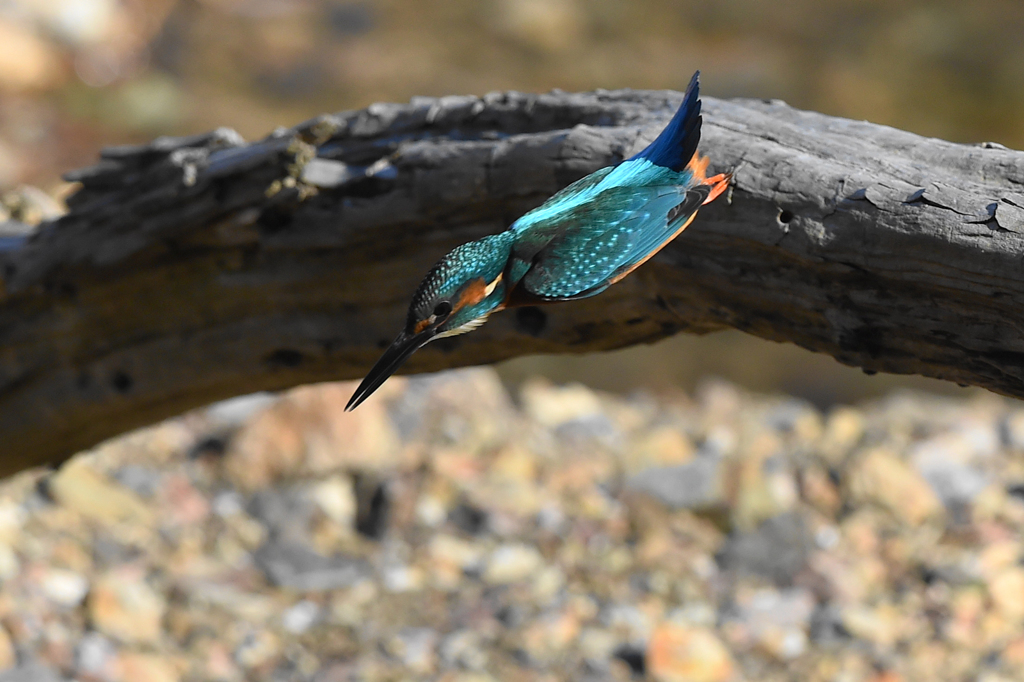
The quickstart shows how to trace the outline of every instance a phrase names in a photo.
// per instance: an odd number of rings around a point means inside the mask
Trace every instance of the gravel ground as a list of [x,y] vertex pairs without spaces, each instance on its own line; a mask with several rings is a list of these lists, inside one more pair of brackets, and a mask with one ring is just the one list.
[[995,682],[1024,679],[1024,406],[986,394],[964,400],[905,394],[825,413],[792,398],[748,395],[727,384],[709,384],[692,396],[623,398],[533,381],[512,398],[490,370],[476,369],[392,382],[354,414],[342,412],[353,385],[329,384],[237,399],[108,442],[54,472],[27,472],[0,486],[0,682],[30,681],[443,680],[571,680],[912,682],[918,680]]

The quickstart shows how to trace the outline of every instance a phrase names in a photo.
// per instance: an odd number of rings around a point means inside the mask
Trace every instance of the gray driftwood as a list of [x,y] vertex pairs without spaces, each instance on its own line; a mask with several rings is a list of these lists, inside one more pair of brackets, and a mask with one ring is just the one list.
[[[319,118],[248,145],[229,129],[187,139],[159,139],[146,146],[105,150],[99,165],[68,174],[84,186],[70,201],[71,213],[28,237],[0,237],[0,473],[56,461],[110,436],[208,402],[260,389],[281,389],[305,382],[360,377],[399,330],[411,292],[433,261],[461,242],[503,229],[519,215],[578,177],[628,156],[653,137],[681,99],[678,92],[509,94],[419,100]],[[705,100],[704,151],[716,170],[737,168],[732,194],[703,209],[694,225],[653,261],[601,296],[581,302],[504,312],[473,334],[434,344],[414,356],[405,371],[419,372],[533,353],[591,351],[648,342],[682,331],[702,333],[729,327],[826,353],[871,372],[917,373],[1024,397],[1024,154],[992,144],[963,146],[875,125],[799,111],[778,102]]]

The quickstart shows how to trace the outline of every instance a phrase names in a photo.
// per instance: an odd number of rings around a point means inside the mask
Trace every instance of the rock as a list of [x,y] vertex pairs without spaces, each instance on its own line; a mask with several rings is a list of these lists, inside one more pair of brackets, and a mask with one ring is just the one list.
[[499,682],[496,678],[485,672],[456,672],[441,678],[443,682]]
[[159,470],[148,466],[132,464],[118,468],[114,473],[114,478],[121,484],[142,498],[149,498],[154,496],[160,488],[161,482],[161,474]]
[[42,577],[41,586],[43,593],[53,602],[67,608],[75,607],[83,601],[89,589],[89,581],[85,576],[73,571],[49,568]]
[[246,511],[265,526],[272,537],[292,541],[301,541],[308,538],[310,519],[314,509],[313,502],[298,489],[279,486],[258,491],[250,498]]
[[156,654],[133,652],[121,652],[112,663],[112,673],[111,677],[119,682],[135,682],[139,681],[152,682],[179,682],[181,676],[176,666],[166,657]]
[[18,657],[14,644],[6,628],[0,627],[0,674],[13,668],[17,665]]
[[529,485],[534,484],[538,473],[538,461],[536,455],[527,448],[520,445],[510,445],[499,452],[492,461],[487,472],[488,476],[496,482]]
[[449,667],[461,667],[471,670],[481,671],[488,665],[488,658],[485,643],[478,632],[472,630],[462,629],[445,636],[438,649],[442,661]]
[[420,627],[418,628],[405,628],[390,640],[387,647],[389,653],[400,660],[405,668],[415,675],[428,675],[436,669],[436,649],[439,637],[436,631],[430,628]]
[[329,664],[316,673],[311,682],[350,682],[354,679],[358,679],[357,674],[358,664],[354,662],[337,662]]
[[435,584],[442,589],[455,589],[459,587],[464,574],[468,571],[478,571],[483,563],[484,555],[483,549],[476,544],[451,535],[439,534],[430,541],[428,549],[431,560],[431,570]]
[[411,566],[403,564],[389,566],[382,571],[382,583],[386,590],[393,593],[404,593],[415,592],[423,589],[425,582],[425,575],[423,570],[417,566]]
[[214,496],[211,506],[212,511],[219,516],[224,518],[228,518],[241,513],[245,511],[245,502],[243,496],[237,492],[232,490],[226,490],[218,493]]
[[580,630],[580,619],[568,609],[563,611],[545,614],[540,618],[533,621],[524,631],[522,635],[522,648],[529,655],[531,660],[539,664],[549,664],[559,657],[563,656],[568,646],[578,638]]
[[977,573],[986,580],[990,580],[1004,569],[1016,565],[1021,557],[1024,556],[1024,547],[1018,539],[1006,539],[999,541],[994,541],[977,554],[976,561]]
[[695,451],[693,443],[679,429],[666,426],[662,426],[643,433],[640,439],[630,447],[624,462],[625,472],[631,476],[653,467],[673,467],[687,464],[693,458]]
[[870,642],[887,649],[893,647],[902,633],[901,613],[896,606],[886,603],[873,607],[862,605],[853,605],[843,608],[841,615],[842,625],[852,636]]
[[309,496],[326,516],[341,527],[350,529],[354,528],[357,509],[357,502],[354,485],[351,477],[335,475],[314,484],[309,491]]
[[4,672],[0,673],[0,682],[64,682],[64,678],[51,668],[42,664],[33,662],[22,665]]
[[762,644],[763,648],[778,659],[783,660],[791,660],[799,657],[806,653],[808,646],[808,636],[804,630],[790,627],[778,631],[774,631],[762,637]]
[[713,626],[718,622],[718,615],[716,607],[711,603],[704,601],[698,601],[694,600],[687,603],[681,607],[672,611],[669,619],[677,623],[690,625]]
[[828,471],[822,467],[815,464],[811,464],[803,468],[800,473],[800,494],[805,501],[828,518],[834,518],[842,505],[842,498],[839,490],[829,475]]
[[624,435],[612,419],[604,414],[595,414],[590,416],[563,422],[553,429],[558,439],[573,449],[591,454],[595,450],[595,446],[601,450],[618,451],[622,449],[625,440]]
[[285,394],[279,401],[257,413],[236,435],[229,447],[224,463],[227,474],[236,485],[247,490],[263,489],[279,479],[303,476],[322,476],[342,470],[378,470],[392,466],[397,462],[398,442],[382,399],[388,390],[368,401],[356,412],[345,412],[344,408],[355,386],[350,383],[330,383],[297,388]]
[[295,634],[301,634],[305,632],[317,622],[320,616],[321,612],[320,606],[316,603],[308,600],[302,600],[285,610],[281,615],[281,623],[283,628],[288,632]]
[[[6,141],[0,141],[0,187],[10,187],[24,177],[26,162],[24,155],[16,151],[15,147]],[[38,228],[20,221],[11,219],[11,211],[0,199],[0,243],[5,247],[22,243]]]
[[819,446],[819,451],[826,461],[834,465],[839,464],[858,443],[863,436],[865,429],[865,420],[861,411],[851,407],[843,407],[835,408],[827,417],[822,437]]
[[255,623],[266,623],[280,613],[281,607],[280,603],[264,592],[253,592],[225,582],[199,578],[187,578],[178,581],[178,588],[187,595],[192,605],[204,608],[214,607],[230,614],[240,620]]
[[236,649],[234,656],[237,663],[247,669],[260,668],[270,663],[280,655],[282,646],[279,638],[272,632],[265,630],[256,630],[246,634]]
[[214,424],[215,428],[228,429],[237,429],[264,410],[275,404],[280,397],[276,394],[265,392],[259,392],[236,397],[215,403],[206,408],[206,416]]
[[815,609],[815,597],[807,590],[800,587],[782,590],[762,589],[739,591],[736,597],[736,612],[725,621],[731,625],[733,639],[739,637],[745,644],[758,646],[779,660],[789,660],[804,654],[808,644],[807,635]]
[[493,585],[507,584],[527,579],[539,571],[544,565],[543,558],[536,548],[522,544],[507,544],[499,547],[488,557],[483,576],[484,581]]
[[725,504],[724,493],[724,472],[723,459],[715,456],[701,456],[688,463],[671,467],[654,467],[641,472],[630,479],[626,484],[628,489],[649,495],[657,499],[670,508],[678,509],[704,510]]
[[23,506],[12,500],[0,501],[0,542],[9,545],[17,539],[22,532],[23,527],[28,515]]
[[[523,519],[539,512],[545,501],[542,487],[536,482],[541,465],[537,454],[521,444],[513,444],[500,449],[485,470],[483,480],[471,484],[465,501],[488,514],[486,529],[503,534],[498,527],[504,519],[516,526]],[[514,534],[514,530],[508,529],[509,533]]]
[[162,620],[167,607],[162,595],[154,591],[145,581],[143,571],[134,567],[125,567],[102,576],[95,581],[88,598],[88,610],[91,623],[96,630],[125,643],[155,644],[160,641],[162,634]]
[[1007,644],[1003,650],[1001,656],[1002,660],[1019,669],[1024,671],[1024,636],[1018,636]]
[[614,633],[622,640],[630,644],[638,644],[649,640],[654,629],[655,623],[649,609],[642,609],[633,604],[626,604],[614,603],[605,606],[600,615],[600,619],[604,626]]
[[106,637],[96,632],[87,632],[78,643],[75,653],[75,665],[77,674],[86,679],[106,679],[112,677],[112,664],[117,652],[113,643]]
[[779,435],[771,431],[761,431],[746,446],[741,453],[735,483],[736,490],[731,512],[732,524],[740,530],[751,530],[758,527],[760,523],[792,508],[798,498],[794,477],[782,455],[783,443]]
[[174,474],[163,478],[158,494],[161,509],[160,518],[162,525],[179,526],[192,526],[198,524],[210,513],[211,507],[210,502],[192,484],[185,474]]
[[537,604],[542,605],[548,604],[558,596],[565,586],[566,580],[564,572],[557,566],[545,566],[536,573],[533,579],[531,587],[532,591],[532,595]]
[[[529,417],[510,403],[490,370],[400,380],[384,400],[401,450],[387,471],[341,468],[302,482],[278,480],[304,474],[305,453],[256,492],[239,491],[215,456],[197,456],[193,445],[216,427],[226,443],[231,428],[198,411],[103,445],[87,456],[86,488],[129,495],[128,513],[78,513],[96,502],[46,496],[46,473],[29,472],[0,486],[0,669],[35,660],[84,682],[173,679],[230,682],[257,680],[433,679],[442,682],[538,677],[580,680],[843,680],[856,681],[1024,679],[1024,462],[1002,420],[1018,408],[998,398],[980,402],[911,397],[833,412],[820,435],[814,410],[798,402],[752,396],[726,386],[705,392],[705,401],[620,398],[570,390],[568,414]],[[152,524],[134,521],[140,500],[154,518]],[[541,402],[565,389],[542,388]],[[975,473],[989,482],[976,494]]]
[[150,508],[136,494],[101,475],[82,458],[70,460],[47,480],[47,489],[52,497],[60,504],[88,518],[107,524],[123,521],[147,525],[153,524],[154,515]]
[[606,666],[622,643],[614,633],[604,628],[592,627],[585,627],[579,635],[579,650],[590,666],[599,669]]
[[734,676],[735,668],[730,652],[712,630],[707,628],[686,626],[665,622],[656,627],[647,648],[646,667],[651,677],[658,682],[725,682]]
[[941,502],[928,483],[919,473],[886,449],[876,448],[861,455],[850,472],[850,495],[857,501],[877,504],[889,511],[902,522],[915,526],[941,514],[943,510]]
[[242,679],[242,675],[229,650],[222,642],[211,642],[206,651],[202,667],[204,679],[214,682],[235,682]]
[[556,387],[545,381],[533,380],[523,385],[520,396],[525,413],[532,420],[551,429],[570,422],[582,420],[603,415],[600,401],[595,393],[585,386],[577,384]]
[[983,471],[972,465],[972,451],[964,439],[947,435],[934,438],[917,444],[910,450],[910,460],[931,486],[948,510],[955,513],[972,503],[977,495],[986,488],[990,481]]
[[6,542],[0,542],[0,580],[10,580],[17,576],[21,570],[21,564],[17,555],[11,547]]
[[301,592],[309,592],[339,589],[348,587],[370,575],[370,568],[364,561],[341,555],[330,557],[326,557],[317,553],[305,545],[292,541],[280,541],[272,540],[261,547],[254,555],[257,564],[275,585]]
[[813,541],[806,523],[799,513],[791,512],[765,521],[755,532],[735,534],[729,537],[718,559],[723,569],[733,571],[740,575],[753,575],[765,577],[780,585],[788,585],[805,566],[810,552],[813,547]]
[[819,440],[823,434],[822,418],[813,405],[803,399],[788,398],[772,406],[765,416],[765,422],[774,430],[790,437],[801,443],[811,443]]
[[425,526],[431,528],[436,528],[443,524],[449,517],[449,510],[446,505],[447,500],[432,494],[427,493],[420,496],[416,504],[415,513],[417,522]]
[[499,376],[492,368],[468,368],[434,374],[417,376],[408,380],[406,390],[395,398],[389,410],[403,442],[413,445],[412,450],[421,454],[425,447],[432,444],[456,449],[474,456],[481,452],[499,447],[507,441],[515,425],[519,423],[519,416]]
[[988,586],[990,597],[995,607],[1008,618],[1018,621],[1024,618],[1024,568],[1017,566],[1011,566],[1000,571],[991,581]]
[[1017,451],[1024,451],[1024,409],[1014,409],[1007,414],[1002,423],[1002,433],[1004,442]]

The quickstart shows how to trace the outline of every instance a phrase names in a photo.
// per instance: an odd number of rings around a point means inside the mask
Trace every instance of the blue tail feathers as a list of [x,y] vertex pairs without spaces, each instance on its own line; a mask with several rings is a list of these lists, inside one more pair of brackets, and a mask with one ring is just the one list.
[[685,168],[697,150],[702,122],[699,94],[699,70],[693,76],[687,88],[683,102],[669,123],[654,141],[646,148],[631,159],[646,159],[652,163],[678,172]]

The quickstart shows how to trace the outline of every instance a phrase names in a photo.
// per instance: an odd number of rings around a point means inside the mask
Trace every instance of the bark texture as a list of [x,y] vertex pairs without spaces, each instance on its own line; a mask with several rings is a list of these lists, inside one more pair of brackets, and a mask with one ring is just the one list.
[[[141,147],[107,149],[96,166],[68,174],[84,186],[69,202],[71,213],[25,237],[0,226],[0,474],[58,460],[108,437],[199,405],[246,392],[362,375],[398,331],[415,285],[434,261],[458,243],[501,230],[563,185],[637,151],[659,131],[681,99],[680,93],[619,91],[425,99],[324,116],[248,145],[228,128],[192,138],[163,138]],[[771,340],[789,341],[869,371],[915,373],[1024,397],[1024,154],[992,144],[964,146],[875,125],[795,110],[780,102],[705,99],[703,150],[715,171],[736,167],[733,191],[701,211],[695,223],[655,259],[599,297],[556,306],[508,311],[472,334],[432,344],[415,355],[404,371],[419,372],[534,353],[592,351],[648,342],[682,331],[702,333],[731,326]]]

